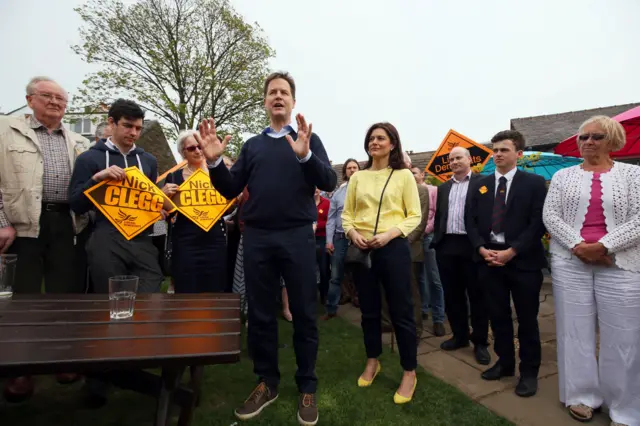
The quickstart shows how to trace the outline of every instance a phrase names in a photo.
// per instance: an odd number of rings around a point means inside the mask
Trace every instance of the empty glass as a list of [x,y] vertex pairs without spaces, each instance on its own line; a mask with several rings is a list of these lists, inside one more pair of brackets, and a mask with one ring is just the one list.
[[139,277],[135,276],[117,276],[109,278],[110,319],[122,319],[131,318],[134,313],[134,308],[137,289],[138,289]]
[[2,254],[0,257],[0,299],[7,299],[12,297],[18,255],[14,254]]

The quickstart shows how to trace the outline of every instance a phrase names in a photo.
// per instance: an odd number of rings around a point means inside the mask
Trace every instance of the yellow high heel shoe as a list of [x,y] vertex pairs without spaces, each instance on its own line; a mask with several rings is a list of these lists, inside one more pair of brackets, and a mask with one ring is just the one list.
[[412,399],[416,389],[417,385],[417,375],[414,382],[414,384],[413,389],[410,397],[405,397],[401,395],[396,392],[394,395],[394,403],[398,405],[404,404],[410,402]]
[[373,382],[378,374],[380,373],[381,369],[381,365],[379,361],[377,361],[377,364],[376,371],[373,377],[370,381],[368,381],[364,379],[360,376],[357,383],[359,387],[369,387]]

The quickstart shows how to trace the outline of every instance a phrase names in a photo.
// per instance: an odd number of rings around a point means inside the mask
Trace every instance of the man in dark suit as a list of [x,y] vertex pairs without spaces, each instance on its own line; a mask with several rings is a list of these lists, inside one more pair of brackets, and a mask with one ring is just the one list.
[[533,396],[537,391],[537,377],[541,359],[541,345],[537,318],[539,307],[539,294],[543,279],[542,270],[547,264],[541,239],[545,231],[542,219],[542,213],[546,192],[545,178],[516,169],[517,161],[525,147],[524,137],[517,131],[508,130],[496,134],[492,139],[496,172],[484,177],[472,185],[466,223],[467,230],[473,245],[475,259],[479,265],[479,280],[487,290],[487,300],[495,343],[495,350],[499,358],[495,365],[481,374],[484,380],[498,380],[502,377],[514,375],[515,369],[514,333],[510,301],[512,296],[518,320],[518,336],[520,344],[520,379],[514,393],[522,397]]
[[[477,266],[473,259],[473,248],[465,226],[465,212],[470,192],[469,188],[480,177],[471,173],[471,157],[468,149],[457,147],[450,152],[449,163],[453,175],[451,179],[438,187],[437,205],[434,228],[434,235],[431,247],[436,250],[436,257],[444,292],[445,308],[454,336],[441,344],[441,349],[449,351],[469,346],[470,340],[474,345],[474,354],[478,364],[489,365],[491,358],[488,349],[488,314],[483,290],[477,279]],[[467,300],[469,300],[473,333],[469,334],[469,308]]]

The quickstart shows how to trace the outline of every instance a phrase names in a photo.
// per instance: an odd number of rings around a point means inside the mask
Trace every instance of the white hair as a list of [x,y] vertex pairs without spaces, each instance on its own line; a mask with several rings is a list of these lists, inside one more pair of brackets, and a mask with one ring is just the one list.
[[[609,148],[612,153],[623,148],[626,143],[626,133],[624,127],[618,122],[607,116],[600,115],[598,116],[594,116],[585,121],[579,128],[578,133],[580,134],[587,125],[594,124],[598,125],[604,131]],[[577,140],[578,144],[580,144],[579,138]]]
[[48,77],[44,76],[37,76],[32,78],[29,82],[26,87],[26,94],[29,96],[34,94],[35,92],[35,86],[37,83],[44,82],[52,82],[59,85],[56,81]]
[[195,130],[184,130],[179,133],[176,143],[177,147],[177,150],[183,158],[185,158],[184,153],[184,144],[187,139],[192,136],[196,134],[198,132]]
[[95,136],[100,139],[102,139],[104,138],[105,130],[108,125],[108,122],[100,122],[96,127]]

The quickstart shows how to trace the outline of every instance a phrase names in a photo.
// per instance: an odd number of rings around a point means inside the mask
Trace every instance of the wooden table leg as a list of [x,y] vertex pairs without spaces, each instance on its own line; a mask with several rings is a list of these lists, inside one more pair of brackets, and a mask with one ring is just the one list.
[[155,426],[166,426],[170,415],[172,399],[173,394],[178,385],[181,378],[182,369],[170,368],[162,368],[161,384],[158,396],[155,424]]
[[181,408],[178,426],[189,426],[192,420],[195,407],[199,406],[204,366],[190,366],[190,379],[189,388],[192,392],[192,397],[190,402],[183,405]]

